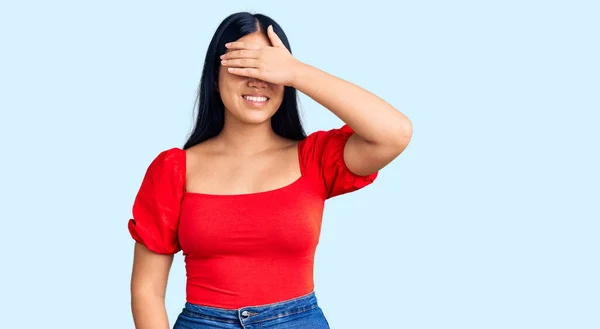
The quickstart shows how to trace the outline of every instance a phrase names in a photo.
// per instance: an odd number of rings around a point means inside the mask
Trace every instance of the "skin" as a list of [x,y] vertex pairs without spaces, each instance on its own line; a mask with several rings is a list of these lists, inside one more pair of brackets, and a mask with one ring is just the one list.
[[173,260],[173,255],[164,255],[155,253],[149,250],[142,244],[136,242],[134,249],[134,258],[130,289],[131,297],[131,308],[135,326],[138,329],[169,329],[169,325],[168,318],[164,301],[168,276]]
[[[290,86],[307,95],[333,113],[350,126],[355,132],[345,145],[344,159],[349,170],[358,175],[368,175],[383,168],[404,151],[412,136],[412,125],[408,118],[383,100],[362,88],[295,59],[285,47],[270,26],[266,36],[260,32],[249,34],[227,45],[228,50],[222,57],[217,88],[225,106],[225,123],[222,132],[217,136],[186,150],[187,172],[186,189],[191,192],[211,194],[246,194],[276,189],[290,184],[300,177],[297,153],[297,142],[278,137],[272,130],[270,120],[282,102],[284,86]],[[145,246],[136,242],[131,286],[132,308],[135,324],[138,329],[169,328],[164,302],[167,280],[174,255],[161,255],[148,250]],[[248,106],[242,98],[243,94],[259,94],[268,96],[269,100],[264,108],[257,109]]]
[[[223,131],[217,136],[186,150],[187,158],[187,191],[211,194],[245,194],[269,190],[287,185],[300,177],[297,153],[297,142],[285,139],[275,134],[271,127],[271,119],[283,101],[284,85],[265,81],[252,77],[245,77],[228,72],[227,67],[221,65],[220,69],[217,88],[225,106],[225,121]],[[270,40],[262,33],[252,33],[241,38],[237,41],[263,46],[271,46]],[[248,105],[242,96],[249,95],[264,95],[270,98],[264,107],[254,108]]]
[[226,61],[221,64],[228,68],[229,72],[241,76],[257,78],[268,82],[290,86],[307,95],[333,113],[350,126],[356,133],[349,138],[344,150],[344,159],[348,168],[357,175],[367,175],[383,168],[404,151],[412,136],[412,124],[408,118],[382,99],[362,88],[295,59],[286,48],[270,26],[267,32],[273,46],[267,46],[249,43],[241,40],[231,43],[227,46],[231,51],[221,57]]

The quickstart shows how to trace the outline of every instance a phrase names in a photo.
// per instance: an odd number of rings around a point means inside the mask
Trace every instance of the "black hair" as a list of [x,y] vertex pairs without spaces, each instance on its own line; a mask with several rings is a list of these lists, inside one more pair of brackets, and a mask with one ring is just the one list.
[[[291,54],[291,48],[287,37],[279,24],[269,17],[262,14],[252,14],[248,12],[240,12],[232,14],[224,19],[217,28],[207,49],[200,83],[194,108],[196,115],[195,127],[182,149],[187,149],[219,134],[224,126],[224,105],[218,92],[216,84],[218,77],[220,65],[220,55],[226,52],[225,43],[234,41],[250,33],[261,32],[265,34],[269,25],[273,26],[274,31],[279,37]],[[285,138],[298,141],[304,139],[306,135],[301,123],[298,108],[297,90],[293,87],[285,86],[282,104],[271,119],[272,128],[275,133]]]

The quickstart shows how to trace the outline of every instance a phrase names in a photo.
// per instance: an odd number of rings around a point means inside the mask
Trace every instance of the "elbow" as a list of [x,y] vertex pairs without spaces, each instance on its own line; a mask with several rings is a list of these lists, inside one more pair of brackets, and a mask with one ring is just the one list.
[[391,139],[391,144],[396,151],[398,155],[404,151],[410,142],[412,138],[413,130],[413,125],[407,118],[403,123],[399,124],[397,129],[395,129],[395,133]]
[[412,138],[413,130],[413,124],[405,117],[396,122],[389,121],[381,123],[379,127],[374,129],[373,135],[371,139],[361,138],[365,143],[377,148],[381,150],[385,150],[385,153],[392,158],[397,156],[405,150]]

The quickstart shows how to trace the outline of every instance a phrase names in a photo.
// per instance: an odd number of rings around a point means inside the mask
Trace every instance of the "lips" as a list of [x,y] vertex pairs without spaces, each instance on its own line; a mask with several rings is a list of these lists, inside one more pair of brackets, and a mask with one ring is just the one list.
[[242,96],[243,100],[244,98],[245,103],[251,107],[261,107],[267,104],[269,100],[269,98],[265,96],[245,95]]

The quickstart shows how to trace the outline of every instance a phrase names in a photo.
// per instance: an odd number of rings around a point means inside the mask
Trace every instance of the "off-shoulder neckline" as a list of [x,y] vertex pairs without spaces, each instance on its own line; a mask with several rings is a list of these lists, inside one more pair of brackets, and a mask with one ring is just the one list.
[[292,182],[280,187],[268,190],[249,193],[223,194],[219,194],[198,192],[188,191],[186,187],[187,167],[187,159],[186,152],[183,148],[176,147],[182,153],[183,177],[183,192],[184,196],[214,198],[229,198],[252,197],[271,194],[285,191],[294,187],[304,180],[305,175],[302,163],[302,150],[305,139],[298,141],[296,146],[297,150],[297,159],[300,171],[300,176]]

